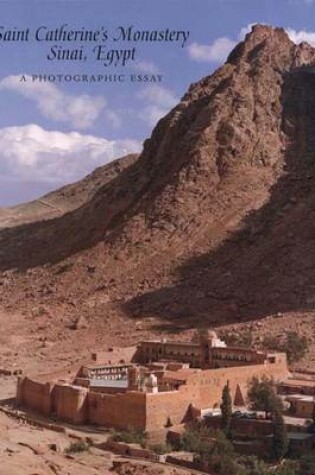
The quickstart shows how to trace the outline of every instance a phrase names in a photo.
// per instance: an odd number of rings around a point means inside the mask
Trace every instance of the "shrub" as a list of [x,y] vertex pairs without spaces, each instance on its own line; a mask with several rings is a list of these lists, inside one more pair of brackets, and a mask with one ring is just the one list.
[[124,442],[130,444],[138,444],[142,446],[143,448],[146,444],[146,433],[133,428],[127,429],[129,430],[118,432],[114,431],[112,434],[112,439],[115,441],[120,442]]
[[242,466],[244,470],[244,474],[249,475],[271,475],[268,465],[257,457],[255,456],[244,456],[246,455],[238,457],[238,461],[241,466]]
[[173,449],[172,448],[169,444],[165,443],[166,444],[160,443],[162,444],[156,444],[149,446],[149,449],[155,452],[156,454],[161,455],[166,454],[172,452]]
[[222,335],[221,336],[228,346],[235,346],[247,348],[251,348],[252,347],[254,342],[253,333],[249,330],[245,330],[241,332],[236,334],[232,333],[222,333]]
[[69,446],[65,449],[65,453],[70,454],[78,453],[83,452],[89,450],[89,446],[86,442],[82,441],[74,441],[76,442],[71,442]]
[[301,471],[301,467],[299,463],[295,461],[285,461],[285,462],[278,466],[274,472],[273,471],[272,475],[306,475],[302,472]]

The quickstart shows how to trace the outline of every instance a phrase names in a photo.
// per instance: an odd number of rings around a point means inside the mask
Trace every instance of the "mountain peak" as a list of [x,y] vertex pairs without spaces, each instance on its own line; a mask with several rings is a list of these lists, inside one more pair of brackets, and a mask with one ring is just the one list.
[[[134,315],[158,315],[162,318],[193,316],[218,319],[250,317],[288,309],[294,311],[313,296],[314,284],[308,290],[304,284],[313,279],[311,272],[315,264],[312,223],[307,214],[312,213],[315,145],[314,136],[315,76],[311,67],[314,63],[314,49],[306,43],[295,45],[284,30],[256,24],[231,53],[227,62],[210,75],[192,85],[179,104],[158,123],[139,158],[103,185],[87,203],[57,219],[29,224],[0,232],[0,269],[6,271],[15,268],[23,271],[32,268],[31,273],[14,275],[14,287],[6,275],[3,286],[3,300],[14,301],[12,288],[19,289],[16,294],[21,306],[32,306],[43,297],[44,282],[51,282],[55,291],[46,298],[57,306],[77,298],[81,303],[75,310],[104,316],[104,304],[93,303],[93,311],[82,303],[93,295],[100,302],[105,300]],[[300,253],[304,247],[307,251],[304,265]],[[305,234],[296,235],[296,223]],[[86,268],[95,268],[87,280]],[[67,259],[67,272],[59,262]],[[281,269],[288,269],[287,275],[281,275]]]
[[313,65],[315,62],[315,49],[308,43],[304,41],[297,45],[290,38],[288,33],[284,28],[274,27],[262,24],[256,24],[252,26],[251,31],[247,33],[244,40],[237,44],[228,57],[227,62],[235,65],[243,62],[254,63],[260,58],[262,66],[264,66],[271,63],[285,72],[293,68],[308,65]]
[[251,31],[246,34],[245,39],[236,45],[236,46],[230,54],[227,60],[228,63],[235,64],[245,60],[245,61],[250,62],[256,59],[259,54],[263,53],[268,55],[275,51],[289,51],[294,45],[286,32],[283,28],[275,28],[270,26],[259,24],[252,25]]
[[261,24],[254,24],[250,32],[246,36],[245,40],[250,39],[255,41],[260,42],[265,39],[270,38],[277,38],[283,41],[289,40],[289,37],[287,33],[284,28],[280,27],[275,27],[267,25]]

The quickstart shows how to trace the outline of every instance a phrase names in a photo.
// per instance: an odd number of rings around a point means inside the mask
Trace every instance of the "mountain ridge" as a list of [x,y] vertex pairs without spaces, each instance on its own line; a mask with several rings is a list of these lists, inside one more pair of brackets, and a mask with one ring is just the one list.
[[175,328],[179,323],[189,329],[198,324],[220,325],[228,321],[245,321],[280,312],[312,312],[315,301],[312,267],[315,257],[312,247],[313,227],[307,216],[314,212],[313,196],[315,143],[313,139],[315,95],[313,68],[315,63],[315,50],[305,42],[295,46],[283,29],[257,25],[231,53],[226,63],[211,75],[192,85],[177,106],[159,121],[139,158],[99,189],[89,202],[63,216],[44,222],[36,222],[0,231],[0,268],[3,273],[0,302],[10,308],[24,308],[26,312],[38,304],[71,315],[84,315],[87,320],[103,325],[109,319],[123,321],[152,317],[161,319]]
[[79,181],[65,185],[57,189],[29,202],[9,207],[0,207],[0,229],[19,225],[41,220],[52,219],[78,208],[87,201],[91,199],[98,189],[112,179],[124,169],[135,161],[138,155],[134,154],[130,154],[113,161],[106,165],[100,166],[85,177]]

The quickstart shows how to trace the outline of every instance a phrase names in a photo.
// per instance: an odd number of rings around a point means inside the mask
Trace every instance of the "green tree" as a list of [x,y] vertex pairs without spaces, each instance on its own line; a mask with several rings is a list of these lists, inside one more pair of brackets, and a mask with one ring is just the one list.
[[308,339],[304,336],[301,337],[297,332],[290,331],[292,332],[287,332],[286,339],[283,349],[287,354],[288,362],[290,363],[294,363],[299,361],[305,357],[309,350]]
[[311,454],[306,455],[301,458],[301,475],[314,475],[315,473],[315,456],[312,452]]
[[227,437],[230,437],[231,433],[232,406],[232,401],[230,389],[229,385],[229,381],[227,381],[227,382],[223,389],[222,394],[222,401],[220,406],[221,412],[221,426],[223,431]]
[[275,384],[273,379],[264,376],[260,381],[259,378],[255,377],[252,378],[249,384],[248,397],[251,404],[251,409],[259,411],[263,411],[267,414],[275,413],[278,410],[282,411],[283,407],[281,399],[277,396]]
[[273,426],[274,424],[273,433],[273,458],[278,461],[282,460],[287,452],[288,448],[288,441],[286,429],[282,412],[282,410],[277,407],[273,415]]
[[263,340],[262,346],[267,349],[277,351],[284,351],[282,342],[278,340],[280,339],[279,338],[273,335],[266,335]]
[[185,431],[181,439],[181,448],[186,451],[192,452],[198,455],[198,460],[204,461],[210,444],[212,444],[211,433],[210,431],[204,424],[197,422],[189,424],[185,427]]
[[200,343],[200,341],[208,338],[208,327],[201,326],[196,328],[193,334],[192,339],[193,342]]
[[254,339],[253,332],[249,330],[244,330],[237,334],[228,332],[222,333],[221,336],[228,346],[235,346],[247,348],[251,348],[254,342]]
[[270,335],[266,336],[263,342],[263,346],[266,348],[277,351],[286,352],[288,361],[291,364],[299,361],[304,358],[309,350],[309,344],[307,338],[304,336],[300,336],[297,332],[291,331],[287,332],[285,338],[282,340],[276,337]]
[[241,465],[237,461],[234,451],[233,446],[222,431],[212,431],[204,423],[196,423],[188,425],[182,437],[182,449],[195,453],[195,459],[203,468],[208,469],[219,475],[246,475],[246,473]]
[[208,449],[204,454],[204,461],[208,469],[213,473],[220,475],[246,475],[246,472],[242,466],[238,462],[232,443],[229,441],[224,432],[219,430],[210,432],[211,441],[208,445]]

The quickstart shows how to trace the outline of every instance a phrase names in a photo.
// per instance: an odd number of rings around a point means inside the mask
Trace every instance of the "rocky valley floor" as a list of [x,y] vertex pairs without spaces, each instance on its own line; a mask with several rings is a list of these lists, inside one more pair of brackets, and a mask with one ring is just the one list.
[[91,447],[82,453],[72,454],[67,454],[67,449],[75,439],[70,436],[53,431],[32,426],[7,416],[0,412],[0,457],[1,461],[0,470],[0,475],[141,475],[188,475],[193,473],[192,471],[179,469],[168,466],[163,466],[152,463],[139,462],[120,458],[102,450]]

